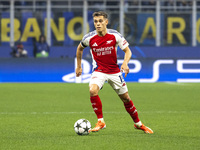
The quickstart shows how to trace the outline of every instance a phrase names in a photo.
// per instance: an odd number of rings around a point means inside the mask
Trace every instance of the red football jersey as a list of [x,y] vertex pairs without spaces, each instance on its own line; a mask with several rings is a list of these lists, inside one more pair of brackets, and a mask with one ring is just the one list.
[[85,35],[82,40],[81,43],[82,47],[84,48],[88,46],[90,47],[90,51],[92,56],[93,62],[93,71],[104,72],[102,73],[112,74],[120,72],[119,65],[118,67],[117,60],[117,48],[118,46],[123,50],[129,45],[127,41],[125,39],[120,33],[115,30],[111,29],[107,29],[107,31],[106,35],[102,37],[97,34],[96,30]]

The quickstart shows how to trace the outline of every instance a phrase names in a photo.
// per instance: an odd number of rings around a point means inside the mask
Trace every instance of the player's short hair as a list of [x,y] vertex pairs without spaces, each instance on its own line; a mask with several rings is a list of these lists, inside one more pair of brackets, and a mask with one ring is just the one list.
[[94,12],[93,15],[93,17],[103,16],[105,19],[108,19],[108,14],[107,13],[102,11],[97,11],[99,12]]

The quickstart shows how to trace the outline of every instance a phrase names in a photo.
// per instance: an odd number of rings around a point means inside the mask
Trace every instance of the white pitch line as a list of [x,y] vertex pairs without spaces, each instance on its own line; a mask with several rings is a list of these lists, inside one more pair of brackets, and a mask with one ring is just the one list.
[[190,83],[176,82],[165,82],[163,83],[173,85],[182,86],[190,86]]
[[[92,114],[95,112],[0,112],[0,115],[45,115],[60,114],[60,115],[64,114],[68,115],[69,114]],[[200,111],[144,111],[142,112],[138,112],[142,114],[143,113],[149,113],[162,114],[166,113],[167,114],[179,114],[194,113],[200,113]],[[123,114],[128,112],[125,111],[123,112],[102,112],[105,114]]]

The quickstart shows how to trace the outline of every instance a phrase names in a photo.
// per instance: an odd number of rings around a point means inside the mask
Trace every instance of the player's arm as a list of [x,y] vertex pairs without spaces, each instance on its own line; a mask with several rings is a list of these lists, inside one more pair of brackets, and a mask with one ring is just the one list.
[[77,65],[76,72],[76,76],[79,77],[82,73],[81,60],[82,60],[83,50],[84,49],[80,43],[77,48],[76,56],[77,60]]
[[129,47],[128,46],[124,49],[123,50],[125,53],[123,64],[121,66],[121,71],[124,71],[125,73],[125,78],[129,72],[129,70],[128,63],[132,55],[132,53]]

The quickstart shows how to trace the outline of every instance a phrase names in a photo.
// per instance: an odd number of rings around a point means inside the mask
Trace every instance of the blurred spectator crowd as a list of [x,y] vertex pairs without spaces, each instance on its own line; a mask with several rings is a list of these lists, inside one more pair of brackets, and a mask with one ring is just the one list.
[[[174,10],[179,11],[191,10],[192,9],[193,1],[191,0],[160,0],[160,4],[163,10],[168,11]],[[156,9],[156,1],[158,0],[124,0],[124,6],[127,7],[125,11],[128,11],[128,9],[131,5],[132,8],[136,8],[133,10],[150,11],[155,11]],[[105,3],[106,2],[100,1],[92,1],[94,2],[89,2],[89,5],[94,6],[99,9],[104,9]],[[114,6],[119,5],[119,1],[111,2],[113,1],[108,2],[107,0],[106,5],[109,9],[109,6]],[[197,0],[197,5],[200,6],[200,0]],[[103,7],[99,7],[100,4]],[[199,8],[198,10],[200,10]]]
[[[171,11],[173,7],[174,8],[178,11],[191,10],[192,4],[193,3],[192,0],[160,0],[163,10],[167,10]],[[139,10],[139,8],[142,8],[141,11],[155,11],[156,1],[158,0],[124,0],[124,6],[127,7],[132,6],[136,8],[135,10]],[[114,11],[117,6],[119,9],[120,1],[121,0],[111,0],[113,1],[105,0],[100,1],[96,0],[88,0],[88,5],[94,9],[102,9],[100,10],[106,9],[110,9],[115,8],[113,9]],[[34,4],[36,7],[39,6],[44,6],[47,4],[45,0],[43,1],[36,1],[38,0],[32,1],[20,0],[16,0],[15,2],[15,6],[30,6]],[[52,7],[59,5],[82,5],[81,2],[77,1],[70,0],[62,1],[56,0],[58,1],[52,0]],[[4,9],[9,6],[10,2],[5,0],[0,2],[0,8],[3,9]],[[197,0],[197,5],[200,6],[200,0]]]
[[[46,41],[46,37],[44,35],[40,35],[39,41],[37,42],[36,40],[34,43],[34,47],[33,54],[34,52],[34,57],[39,58],[45,58],[49,57],[50,48],[47,43]],[[28,57],[28,51],[23,47],[27,47],[25,46],[20,42],[19,40],[13,48],[12,46],[12,50],[10,54],[12,57],[19,58],[24,57]]]

